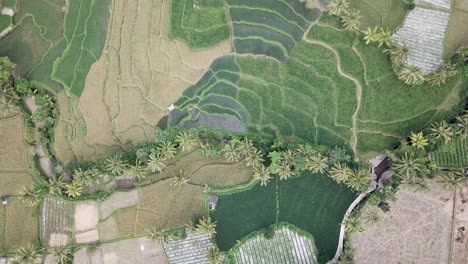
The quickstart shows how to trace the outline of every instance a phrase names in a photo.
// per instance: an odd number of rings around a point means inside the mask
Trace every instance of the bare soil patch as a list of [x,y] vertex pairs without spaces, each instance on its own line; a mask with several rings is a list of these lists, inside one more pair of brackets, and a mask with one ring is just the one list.
[[29,154],[27,149],[23,141],[23,118],[19,115],[17,116],[8,118],[0,119],[0,166],[1,170],[27,170],[29,167],[28,159],[29,161]]
[[[147,263],[158,263],[162,264],[167,263],[164,252],[162,248],[159,243],[156,243],[146,238],[137,238],[135,239],[125,240],[103,245],[97,250],[101,252],[97,252],[92,255],[101,254],[102,258],[102,262],[100,261],[99,263],[107,264],[116,263],[124,264]],[[96,263],[93,259],[93,264]]]
[[78,202],[75,206],[74,220],[75,226],[75,232],[82,232],[90,230],[96,228],[99,221],[99,215],[98,204],[95,202],[88,201],[86,202]]
[[365,231],[351,235],[351,243],[355,251],[355,259],[357,263],[424,263],[429,264],[448,263],[450,249],[449,242],[451,237],[453,205],[453,192],[442,190],[439,184],[433,182],[428,192],[417,192],[413,189],[404,187],[396,195],[397,200],[390,203],[390,212],[384,214],[380,209],[367,207],[364,211],[364,216],[366,210],[379,210],[381,218],[377,224],[363,224]]

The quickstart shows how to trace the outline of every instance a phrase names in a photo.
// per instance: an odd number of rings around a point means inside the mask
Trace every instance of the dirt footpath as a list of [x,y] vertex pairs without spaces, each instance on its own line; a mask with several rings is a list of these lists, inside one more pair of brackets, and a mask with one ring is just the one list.
[[[351,235],[351,243],[355,251],[355,262],[361,264],[374,264],[417,263],[432,264],[449,263],[452,235],[452,220],[454,204],[454,192],[442,190],[439,184],[432,182],[429,190],[416,192],[411,188],[402,188],[396,195],[397,200],[390,203],[390,212],[384,213],[378,209],[381,219],[377,224],[363,223],[365,231]],[[376,210],[376,208],[365,208],[363,213],[365,216],[365,210]],[[450,262],[451,263],[462,263],[460,262]]]

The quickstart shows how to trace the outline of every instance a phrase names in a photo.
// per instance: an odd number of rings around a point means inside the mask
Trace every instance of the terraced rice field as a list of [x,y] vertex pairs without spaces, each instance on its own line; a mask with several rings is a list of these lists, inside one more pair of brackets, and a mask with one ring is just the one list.
[[275,229],[273,238],[268,239],[260,232],[243,242],[231,250],[237,263],[262,263],[279,264],[298,263],[311,264],[318,263],[315,254],[315,247],[313,239],[309,236],[297,232],[293,229],[286,226],[282,226]]
[[[336,18],[323,15],[303,39],[295,45],[284,62],[265,56],[241,55],[227,56],[217,59],[198,83],[188,88],[176,104],[178,109],[172,112],[169,121],[169,125],[183,124],[187,127],[203,125],[216,129],[224,129],[234,131],[255,131],[292,137],[312,143],[331,146],[340,145],[349,145],[357,155],[368,155],[391,147],[410,132],[420,129],[431,120],[444,117],[457,102],[448,99],[459,93],[460,83],[460,76],[450,79],[448,83],[435,90],[428,85],[423,85],[410,89],[397,79],[385,54],[378,47],[365,45],[354,33],[342,30]],[[437,94],[424,102],[420,102],[428,89]],[[266,1],[260,1],[267,7]]]
[[406,15],[408,11],[407,7],[405,5],[404,1],[398,0],[380,1],[382,0],[349,0],[350,7],[359,10],[362,16],[361,21],[361,29],[365,31],[368,27],[372,28],[376,27],[374,26],[387,28],[391,30],[395,30],[399,28]]
[[335,253],[338,240],[340,226],[344,213],[355,198],[355,194],[345,187],[338,185],[325,175],[307,173],[299,178],[291,179],[286,181],[272,180],[265,188],[257,185],[251,189],[227,195],[220,194],[216,209],[210,213],[211,217],[217,221],[217,234],[216,238],[217,244],[221,250],[227,251],[234,247],[237,241],[255,231],[279,222],[288,222],[310,233],[314,238],[317,249],[316,254],[317,259],[324,261],[332,259]]
[[442,145],[438,150],[430,154],[432,160],[439,166],[445,168],[453,168],[468,167],[468,139],[464,138],[457,138],[447,144]]
[[109,14],[109,0],[97,1],[74,1],[67,5],[64,0],[50,1],[39,0],[35,1],[19,1],[16,19],[18,26],[13,32],[0,41],[0,56],[8,56],[18,65],[16,71],[21,76],[27,77],[58,92],[66,88],[70,95],[79,97],[83,91],[86,78],[92,64],[97,61],[101,54],[106,41],[106,36]]
[[180,240],[169,239],[168,242],[163,242],[163,247],[166,253],[168,259],[170,264],[201,263],[210,263],[207,256],[210,249],[214,247],[213,241],[209,235],[196,231],[187,231],[187,238]]

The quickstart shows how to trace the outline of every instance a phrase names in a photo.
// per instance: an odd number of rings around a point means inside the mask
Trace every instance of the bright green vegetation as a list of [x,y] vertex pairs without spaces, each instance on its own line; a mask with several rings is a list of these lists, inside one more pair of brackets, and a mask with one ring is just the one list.
[[202,1],[192,0],[181,0],[179,1],[172,1],[171,12],[171,21],[170,38],[179,39],[187,43],[191,48],[196,49],[212,47],[222,41],[227,40],[230,36],[230,31],[224,8],[224,0],[206,0]]
[[70,3],[66,12],[62,10],[65,5],[65,0],[48,1],[39,0],[35,1],[19,1],[19,12],[16,17],[19,25],[10,35],[0,41],[0,56],[7,56],[18,65],[15,73],[45,85],[58,92],[66,88],[73,96],[80,96],[84,87],[86,76],[92,64],[100,57],[105,45],[108,19],[110,14],[109,10],[110,0],[98,1],[74,1]]
[[307,11],[300,2],[292,0],[282,0],[278,1],[264,0],[255,1],[245,0],[228,0],[229,12],[232,23],[234,48],[237,54],[263,54],[281,60],[285,60],[291,51],[302,38],[310,23],[318,18],[320,13],[317,10],[313,11]]
[[468,167],[468,139],[460,137],[448,142],[450,143],[443,144],[434,152],[430,154],[431,157],[439,167],[450,168]]
[[38,216],[33,213],[38,209],[37,208],[24,206],[17,198],[10,198],[8,205],[2,205],[0,209],[0,251],[7,253],[12,253],[20,247],[24,247],[30,244],[35,244],[39,239],[39,221]]
[[340,225],[345,211],[355,196],[350,190],[333,182],[329,177],[317,174],[305,173],[304,176],[284,181],[274,180],[265,187],[258,185],[249,190],[232,194],[220,196],[216,209],[211,214],[212,218],[217,221],[217,244],[223,251],[228,250],[235,245],[236,241],[254,231],[281,221],[287,222],[307,231],[313,235],[318,251],[319,259],[330,260],[335,253],[339,234]]
[[9,27],[12,21],[10,16],[6,15],[4,15],[0,14],[0,32]]
[[18,9],[17,8],[17,1],[19,0],[4,0],[2,1],[4,2],[0,1],[0,6],[2,6],[10,8],[14,10]]
[[350,6],[351,8],[355,8],[359,10],[362,16],[361,23],[361,28],[365,30],[368,26],[372,28],[376,26],[381,27],[388,28],[392,30],[396,30],[400,25],[404,19],[406,14],[408,10],[406,5],[403,0],[389,0],[385,1],[379,0],[349,0]]
[[[459,102],[448,99],[458,93],[461,82],[461,75],[450,78],[448,82],[436,89],[427,84],[409,87],[397,79],[387,55],[382,52],[382,48],[366,44],[353,33],[339,28],[338,18],[323,15],[318,23],[312,27],[305,40],[298,42],[285,61],[281,62],[267,57],[238,56],[221,58],[214,62],[209,72],[195,85],[188,88],[177,104],[178,108],[186,109],[194,106],[207,115],[229,115],[236,118],[251,131],[259,131],[293,137],[310,143],[333,146],[347,143],[352,147],[357,139],[356,149],[360,155],[364,155],[390,148],[411,131],[420,130],[428,123],[445,117],[451,113],[445,109],[450,109]],[[170,125],[183,124],[194,118],[187,113],[171,116]],[[427,91],[431,91],[431,97],[427,96]]]

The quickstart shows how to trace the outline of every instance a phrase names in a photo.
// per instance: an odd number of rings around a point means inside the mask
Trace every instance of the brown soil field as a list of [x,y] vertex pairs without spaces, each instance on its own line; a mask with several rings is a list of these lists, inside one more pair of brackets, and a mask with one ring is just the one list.
[[0,184],[1,182],[0,191],[0,196],[14,196],[19,195],[19,192],[25,187],[30,187],[34,182],[33,176],[27,172],[0,172]]
[[[84,92],[78,103],[60,99],[61,116],[56,138],[57,142],[56,146],[59,159],[68,162],[75,159],[84,160],[99,158],[120,146],[127,147],[153,139],[154,127],[162,117],[168,114],[167,108],[176,101],[187,87],[199,80],[216,58],[230,52],[230,45],[228,41],[210,49],[195,51],[190,50],[184,43],[170,40],[167,36],[169,20],[169,1],[157,0],[142,0],[132,5],[124,0],[114,0],[112,4],[112,15],[109,27],[107,44],[101,58],[92,67],[87,77]],[[82,136],[79,129],[80,122],[86,123],[87,135]],[[69,134],[68,140],[58,139]]]
[[29,153],[23,141],[23,119],[21,115],[0,119],[0,171],[19,170],[29,170]]
[[116,239],[119,237],[118,234],[118,229],[117,224],[114,217],[110,217],[103,221],[102,221],[98,224],[98,228],[99,234],[101,241],[106,241]]
[[448,29],[448,33],[446,37],[446,43],[444,52],[446,59],[449,59],[459,47],[468,45],[468,28],[467,24],[468,18],[468,1],[464,0],[454,0],[455,3],[453,9]]
[[75,232],[82,232],[94,229],[96,228],[99,221],[99,216],[98,203],[89,201],[87,202],[80,202],[75,205],[74,221],[75,225]]
[[355,261],[360,264],[375,263],[387,264],[402,263],[423,263],[428,264],[451,263],[460,263],[458,262],[449,262],[450,250],[450,243],[452,231],[452,223],[454,192],[442,190],[438,183],[432,182],[428,191],[416,191],[412,188],[404,187],[397,193],[395,202],[390,202],[390,209],[389,213],[384,213],[379,209],[370,207],[364,208],[363,216],[367,210],[378,210],[381,217],[379,222],[374,224],[363,222],[364,232],[352,234],[351,239],[351,244],[355,251]]
[[4,234],[0,236],[0,237],[4,237],[4,252],[13,252],[20,247],[26,246],[29,244],[34,244],[39,238],[39,217],[35,214],[36,208],[23,205],[18,198],[10,198],[8,205],[1,205],[1,218],[5,217],[6,220],[0,221],[4,223],[4,228],[0,229]]

